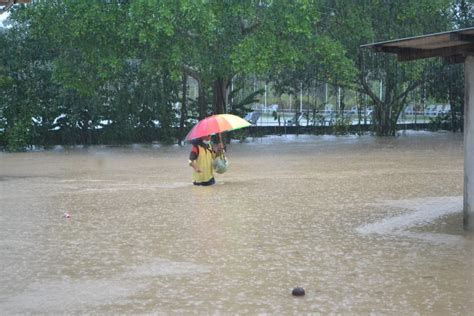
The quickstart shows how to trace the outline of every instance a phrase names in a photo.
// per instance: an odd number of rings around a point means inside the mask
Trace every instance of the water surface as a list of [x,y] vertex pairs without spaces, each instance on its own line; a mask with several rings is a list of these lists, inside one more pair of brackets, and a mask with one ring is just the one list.
[[[217,176],[217,185],[210,187],[194,187],[191,183],[191,168],[186,165],[190,147],[166,146],[89,147],[0,155],[0,309],[3,314],[22,313],[125,313],[207,314],[212,313],[270,313],[275,314],[316,313],[453,314],[466,315],[474,311],[474,237],[462,231],[463,157],[462,135],[448,133],[409,132],[396,138],[377,138],[370,136],[272,136],[229,145],[228,157],[231,163],[227,173]],[[291,289],[297,286],[305,287],[306,297],[292,298]]]

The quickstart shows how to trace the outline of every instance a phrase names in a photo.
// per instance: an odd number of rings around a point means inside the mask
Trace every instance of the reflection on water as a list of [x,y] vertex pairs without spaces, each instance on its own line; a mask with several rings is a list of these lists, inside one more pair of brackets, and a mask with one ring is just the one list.
[[[396,138],[313,136],[268,137],[229,145],[230,168],[226,174],[217,175],[217,185],[210,187],[191,186],[191,169],[186,165],[189,148],[148,146],[74,148],[16,154],[0,154],[0,308],[3,313],[219,313],[280,313],[337,312],[342,313],[467,314],[474,309],[474,237],[462,231],[462,208],[463,171],[462,136],[445,133],[412,132]],[[297,286],[306,288],[306,297],[291,297],[291,289]],[[71,218],[62,217],[66,211]]]

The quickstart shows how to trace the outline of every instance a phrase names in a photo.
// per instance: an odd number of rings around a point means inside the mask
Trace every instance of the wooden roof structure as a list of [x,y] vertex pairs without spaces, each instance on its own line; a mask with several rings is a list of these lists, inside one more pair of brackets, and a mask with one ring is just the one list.
[[453,31],[430,34],[419,36],[369,44],[360,46],[362,48],[368,48],[378,52],[391,53],[396,54],[399,61],[409,61],[419,59],[435,57],[443,57],[447,63],[460,63],[464,62],[465,56],[474,55],[474,27],[473,27]]
[[0,14],[4,13],[11,9],[11,7],[15,4],[19,3],[19,4],[23,3],[23,4],[27,3],[31,3],[31,0],[0,0]]

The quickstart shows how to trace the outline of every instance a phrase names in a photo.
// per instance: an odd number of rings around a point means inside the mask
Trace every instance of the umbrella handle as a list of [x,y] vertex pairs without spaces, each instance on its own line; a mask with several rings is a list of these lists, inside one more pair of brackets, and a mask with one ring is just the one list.
[[221,133],[218,133],[219,143],[222,151],[223,149],[224,151],[224,145],[223,145]]
[[222,147],[222,140],[221,133],[218,133],[219,143]]

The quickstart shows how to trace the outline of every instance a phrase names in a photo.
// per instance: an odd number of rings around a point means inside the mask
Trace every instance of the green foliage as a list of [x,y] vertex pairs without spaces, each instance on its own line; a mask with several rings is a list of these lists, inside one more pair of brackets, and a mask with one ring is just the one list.
[[343,117],[341,116],[342,117],[337,117],[333,127],[334,133],[337,135],[345,135],[349,134],[349,129],[352,123],[350,118]]
[[0,67],[0,88],[5,89],[12,85],[13,83],[13,81],[11,77],[1,74],[5,71]]
[[233,131],[233,132],[229,134],[231,134],[231,138],[234,139],[238,140],[241,143],[245,141],[249,135],[249,130],[247,129],[241,129],[239,130]]
[[264,94],[265,90],[266,89],[259,89],[255,91],[250,93],[244,97],[239,100],[236,97],[239,92],[243,87],[241,85],[240,87],[236,87],[234,90],[230,91],[229,99],[232,100],[236,100],[235,102],[231,102],[230,107],[231,105],[231,113],[240,116],[244,116],[248,111],[246,107],[246,106],[256,102],[258,102],[258,96]]
[[[12,28],[0,30],[0,141],[10,149],[23,148],[29,144],[84,144],[164,141],[174,142],[180,114],[175,105],[183,99],[181,95],[183,73],[199,82],[199,100],[190,100],[182,128],[186,131],[197,118],[216,112],[228,111],[243,116],[249,104],[256,103],[264,91],[248,83],[255,78],[271,83],[277,92],[293,94],[312,85],[317,80],[365,91],[375,106],[376,121],[385,126],[398,117],[407,91],[426,79],[428,71],[438,69],[436,63],[422,61],[403,65],[390,56],[378,58],[361,54],[360,45],[370,42],[445,30],[451,25],[467,26],[472,13],[467,0],[410,0],[401,2],[391,1],[308,0],[236,1],[208,0],[113,0],[108,1],[66,0],[62,1],[34,1],[29,5],[15,7],[11,16]],[[384,98],[379,99],[372,89],[371,82],[380,80],[384,82]],[[450,88],[450,100],[457,109],[461,104],[454,86]],[[341,122],[339,129],[343,132],[345,122]],[[446,92],[444,88],[432,88]]]
[[[463,122],[462,116],[464,108],[464,72],[462,64],[455,64],[453,65],[444,65],[439,67],[436,76],[433,76],[427,83],[427,88],[428,92],[437,103],[444,104],[449,104],[453,113],[448,119],[449,123],[449,126],[453,128],[453,131],[460,129]],[[439,121],[433,122],[434,126],[438,126]]]
[[[395,57],[384,54],[374,54],[361,49],[360,45],[368,43],[413,36],[442,31],[446,31],[449,27],[450,0],[433,0],[381,1],[380,0],[358,1],[341,0],[337,1],[327,0],[329,1],[321,1],[322,8],[327,8],[328,13],[321,21],[321,26],[341,42],[358,69],[358,75],[351,86],[368,95],[374,104],[376,113],[375,118],[376,131],[380,135],[393,135],[396,128],[396,122],[405,103],[408,93],[419,86],[437,66],[437,61],[419,61],[407,63],[399,63]],[[382,99],[378,92],[372,90],[371,81],[382,81],[384,89]]]
[[453,25],[457,28],[465,28],[473,26],[474,18],[474,0],[455,0],[451,2],[451,8],[450,12],[452,16],[451,17]]
[[449,130],[453,124],[451,115],[447,114],[441,114],[429,119],[429,121],[428,128],[433,131],[442,130]]
[[19,120],[14,122],[10,128],[6,130],[5,135],[5,139],[7,144],[6,149],[9,151],[16,152],[21,151],[25,151],[31,143],[31,124],[25,119]]

